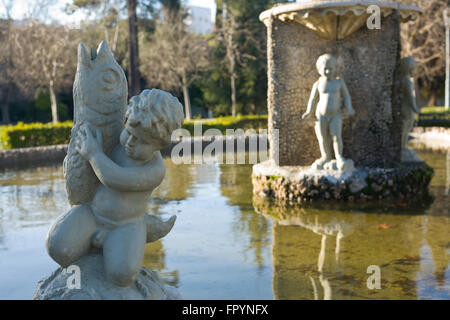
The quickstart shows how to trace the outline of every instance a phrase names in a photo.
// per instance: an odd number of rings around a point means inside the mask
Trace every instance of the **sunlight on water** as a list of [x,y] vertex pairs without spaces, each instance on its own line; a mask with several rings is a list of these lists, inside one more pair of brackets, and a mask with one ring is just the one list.
[[[429,189],[434,201],[420,206],[387,203],[385,208],[374,209],[354,207],[284,208],[253,198],[251,179],[251,166],[213,164],[176,166],[166,159],[167,175],[149,202],[149,211],[166,217],[176,213],[178,218],[173,231],[162,240],[148,245],[143,265],[159,272],[166,283],[176,286],[185,299],[450,299],[450,204],[448,171],[450,167],[447,154],[422,151],[419,156],[435,169],[435,176]],[[0,299],[30,299],[39,279],[49,275],[57,266],[48,256],[45,250],[45,237],[52,221],[70,207],[67,200],[61,166],[18,170],[8,170],[0,173]],[[378,265],[381,271],[381,290],[367,289],[367,268],[371,265]]]

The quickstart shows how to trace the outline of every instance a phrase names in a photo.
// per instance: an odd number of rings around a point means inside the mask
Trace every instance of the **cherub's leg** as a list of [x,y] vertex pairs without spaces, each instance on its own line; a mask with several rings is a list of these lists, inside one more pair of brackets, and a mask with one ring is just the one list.
[[405,118],[402,125],[403,126],[402,131],[402,150],[406,148],[408,142],[409,134],[411,131],[414,125],[414,115],[410,116]]
[[318,139],[320,151],[321,153],[321,157],[319,160],[322,164],[332,159],[330,151],[330,139],[328,131],[328,122],[326,118],[324,117],[320,117],[318,121],[316,121],[315,130],[317,139]]
[[144,254],[146,242],[146,228],[144,222],[137,223],[132,223],[118,227],[109,232],[104,241],[103,246],[103,252],[106,272],[109,279],[117,286],[126,287],[132,284],[133,278],[139,271],[142,265],[142,261]]
[[89,251],[91,244],[91,238],[96,229],[96,223],[89,205],[83,205],[75,206],[65,214],[57,218],[57,219],[47,234],[46,244],[47,250],[52,259],[54,260],[64,268],[71,265]]
[[330,134],[332,139],[335,156],[336,159],[338,163],[344,161],[343,152],[342,131],[342,122],[341,115],[337,114],[331,119],[330,124]]

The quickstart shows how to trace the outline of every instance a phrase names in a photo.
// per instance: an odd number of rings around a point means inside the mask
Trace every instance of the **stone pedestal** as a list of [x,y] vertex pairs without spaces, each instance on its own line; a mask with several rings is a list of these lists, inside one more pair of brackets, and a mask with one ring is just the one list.
[[181,299],[181,296],[177,293],[176,289],[163,284],[155,271],[151,271],[143,266],[140,271],[136,276],[133,283],[130,287],[126,288],[117,287],[107,280],[103,263],[103,258],[101,254],[94,253],[85,256],[73,265],[78,267],[80,272],[80,279],[79,288],[72,288],[68,284],[75,285],[74,279],[75,273],[69,272],[64,272],[64,269],[59,268],[50,276],[41,280],[38,284],[37,288],[33,296],[33,300],[170,300]]
[[402,199],[414,197],[427,197],[427,188],[434,173],[433,169],[422,162],[404,163],[390,169],[361,167],[346,171],[339,171],[313,170],[309,167],[295,166],[276,166],[273,161],[266,161],[253,167],[253,188],[254,194],[260,197],[268,197],[287,202],[298,203],[323,200],[356,201],[393,199]]

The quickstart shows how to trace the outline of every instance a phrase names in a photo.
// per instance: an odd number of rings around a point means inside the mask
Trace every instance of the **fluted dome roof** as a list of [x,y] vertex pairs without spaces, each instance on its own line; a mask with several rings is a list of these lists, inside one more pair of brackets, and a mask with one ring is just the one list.
[[364,25],[372,13],[367,13],[367,8],[372,5],[376,5],[380,7],[382,16],[385,17],[391,14],[395,10],[399,11],[402,23],[417,19],[415,18],[424,11],[417,6],[404,4],[392,1],[351,0],[304,0],[296,3],[282,4],[274,7],[261,13],[260,18],[262,22],[267,23],[269,18],[276,18],[282,21],[293,21],[303,25],[317,33],[320,37],[331,40],[338,40],[346,37],[356,31]]

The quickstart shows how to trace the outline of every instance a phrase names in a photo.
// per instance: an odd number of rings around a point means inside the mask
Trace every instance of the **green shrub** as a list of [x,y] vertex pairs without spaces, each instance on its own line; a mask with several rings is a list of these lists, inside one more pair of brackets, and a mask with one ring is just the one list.
[[185,121],[182,127],[189,131],[191,135],[194,135],[194,124],[197,122],[201,122],[202,126],[202,134],[209,129],[217,129],[225,135],[227,129],[241,129],[245,130],[252,129],[258,130],[259,129],[267,129],[267,115],[251,115],[241,116],[239,115],[235,117],[230,116],[217,118],[213,119],[207,119],[196,121]]
[[450,111],[446,111],[444,107],[436,107],[432,106],[430,107],[425,107],[421,109],[420,115],[416,116],[416,120],[418,120],[418,126],[423,127],[445,127],[450,128]]
[[420,113],[423,114],[430,114],[441,113],[445,113],[446,111],[444,106],[426,106],[428,107],[423,107],[420,109]]
[[[49,123],[46,124],[38,123],[25,124],[20,122],[16,125],[0,126],[0,149],[22,148],[44,146],[62,144],[68,144],[70,140],[72,127],[73,123],[70,121],[55,124]],[[226,134],[226,129],[241,129],[245,130],[252,129],[267,129],[267,115],[246,115],[248,116],[224,117],[213,119],[207,119],[199,120],[202,124],[202,134],[207,130],[213,128],[220,130],[224,134]],[[185,121],[183,127],[189,131],[194,136],[194,121]]]
[[49,123],[45,124],[41,123],[35,123],[25,124],[20,122],[16,125],[0,126],[0,149],[22,148],[64,144],[68,144],[71,136],[72,122],[70,121],[64,122],[55,124]]

